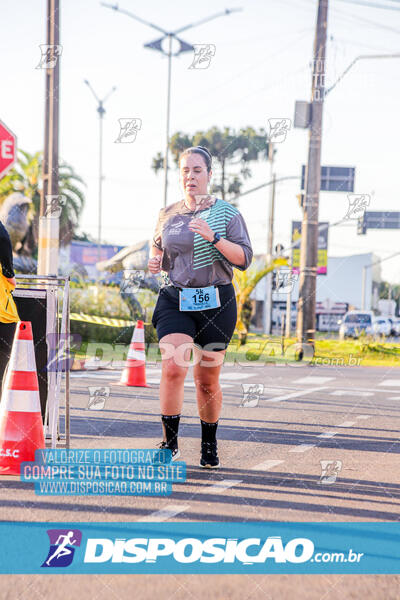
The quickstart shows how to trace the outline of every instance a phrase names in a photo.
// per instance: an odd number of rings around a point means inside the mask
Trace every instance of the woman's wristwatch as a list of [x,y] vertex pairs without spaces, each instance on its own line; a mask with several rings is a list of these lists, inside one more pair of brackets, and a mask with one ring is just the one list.
[[221,237],[219,233],[216,232],[214,235],[214,238],[211,243],[215,245],[219,240],[220,242]]

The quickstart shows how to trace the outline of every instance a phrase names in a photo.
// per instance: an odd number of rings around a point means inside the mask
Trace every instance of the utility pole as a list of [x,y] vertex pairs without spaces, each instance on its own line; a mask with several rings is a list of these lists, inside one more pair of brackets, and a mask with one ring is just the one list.
[[[58,49],[59,45],[59,0],[47,0],[47,32],[46,41],[49,48],[47,52],[47,64],[45,76],[45,128],[44,151],[42,169],[43,184],[40,201],[37,275],[58,275],[59,226],[59,216],[58,209],[53,212],[53,208],[57,201],[59,189],[59,156],[58,152],[59,144],[59,61]],[[55,59],[55,66],[51,63]]]
[[328,0],[319,0],[314,48],[311,105],[311,118],[309,136],[308,162],[306,172],[306,185],[301,239],[299,291],[297,329],[297,338],[302,350],[303,344],[310,343],[314,346],[316,319],[315,315],[317,266],[318,252],[318,228],[321,163],[322,122],[325,87],[325,63],[327,28]]
[[[272,261],[273,247],[274,219],[275,205],[276,177],[274,170],[274,156],[275,150],[272,142],[269,141],[268,152],[270,163],[270,169],[272,185],[270,189],[269,206],[268,231],[267,244],[267,249],[266,262],[268,263]],[[271,335],[272,323],[272,271],[265,276],[265,291],[263,317],[263,328],[264,334]]]

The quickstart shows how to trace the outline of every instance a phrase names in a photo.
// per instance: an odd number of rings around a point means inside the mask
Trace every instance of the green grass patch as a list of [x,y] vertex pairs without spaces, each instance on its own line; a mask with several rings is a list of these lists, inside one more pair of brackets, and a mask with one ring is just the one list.
[[[252,335],[247,338],[246,344],[241,345],[235,335],[228,347],[225,358],[225,362],[235,363],[240,366],[282,363],[287,364],[310,364],[328,366],[400,366],[400,346],[396,344],[384,344],[370,339],[348,340],[317,339],[314,354],[311,345],[306,346],[303,361],[299,362],[296,358],[298,347],[295,337],[285,340],[283,354],[282,352],[281,337],[275,336]],[[100,360],[112,363],[126,360],[129,344],[117,343],[83,342],[74,356],[78,359],[96,357]],[[146,344],[146,360],[151,363],[162,362],[157,342],[152,344]]]

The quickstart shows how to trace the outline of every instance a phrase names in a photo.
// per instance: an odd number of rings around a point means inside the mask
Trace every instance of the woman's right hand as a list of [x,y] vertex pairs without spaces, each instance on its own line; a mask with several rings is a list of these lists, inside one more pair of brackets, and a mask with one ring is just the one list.
[[149,271],[153,274],[158,274],[161,270],[161,255],[150,258],[148,261],[148,267]]

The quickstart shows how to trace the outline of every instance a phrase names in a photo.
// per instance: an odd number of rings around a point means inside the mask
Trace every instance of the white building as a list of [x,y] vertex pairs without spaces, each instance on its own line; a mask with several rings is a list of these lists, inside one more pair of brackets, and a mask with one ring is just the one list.
[[[371,267],[379,258],[372,253],[355,255],[336,257],[328,257],[327,275],[318,275],[316,296],[317,306],[317,316],[323,313],[326,317],[320,319],[322,329],[326,329],[331,314],[331,321],[336,323],[339,316],[349,309],[362,309],[362,287],[363,271],[365,266],[365,309],[370,310],[377,307],[378,295],[378,287],[381,280],[380,264]],[[250,298],[255,301],[255,316],[254,323],[257,327],[261,326],[263,305],[265,293],[265,277],[257,285]],[[276,324],[279,320],[279,313],[285,310],[288,289],[289,285],[283,288],[284,292],[273,292],[273,320]],[[296,306],[298,299],[298,276],[295,276],[292,282],[292,321],[295,321]],[[255,258],[259,265],[263,264],[265,258],[261,256]],[[282,266],[282,273],[289,271]],[[282,280],[280,275],[278,281]]]

